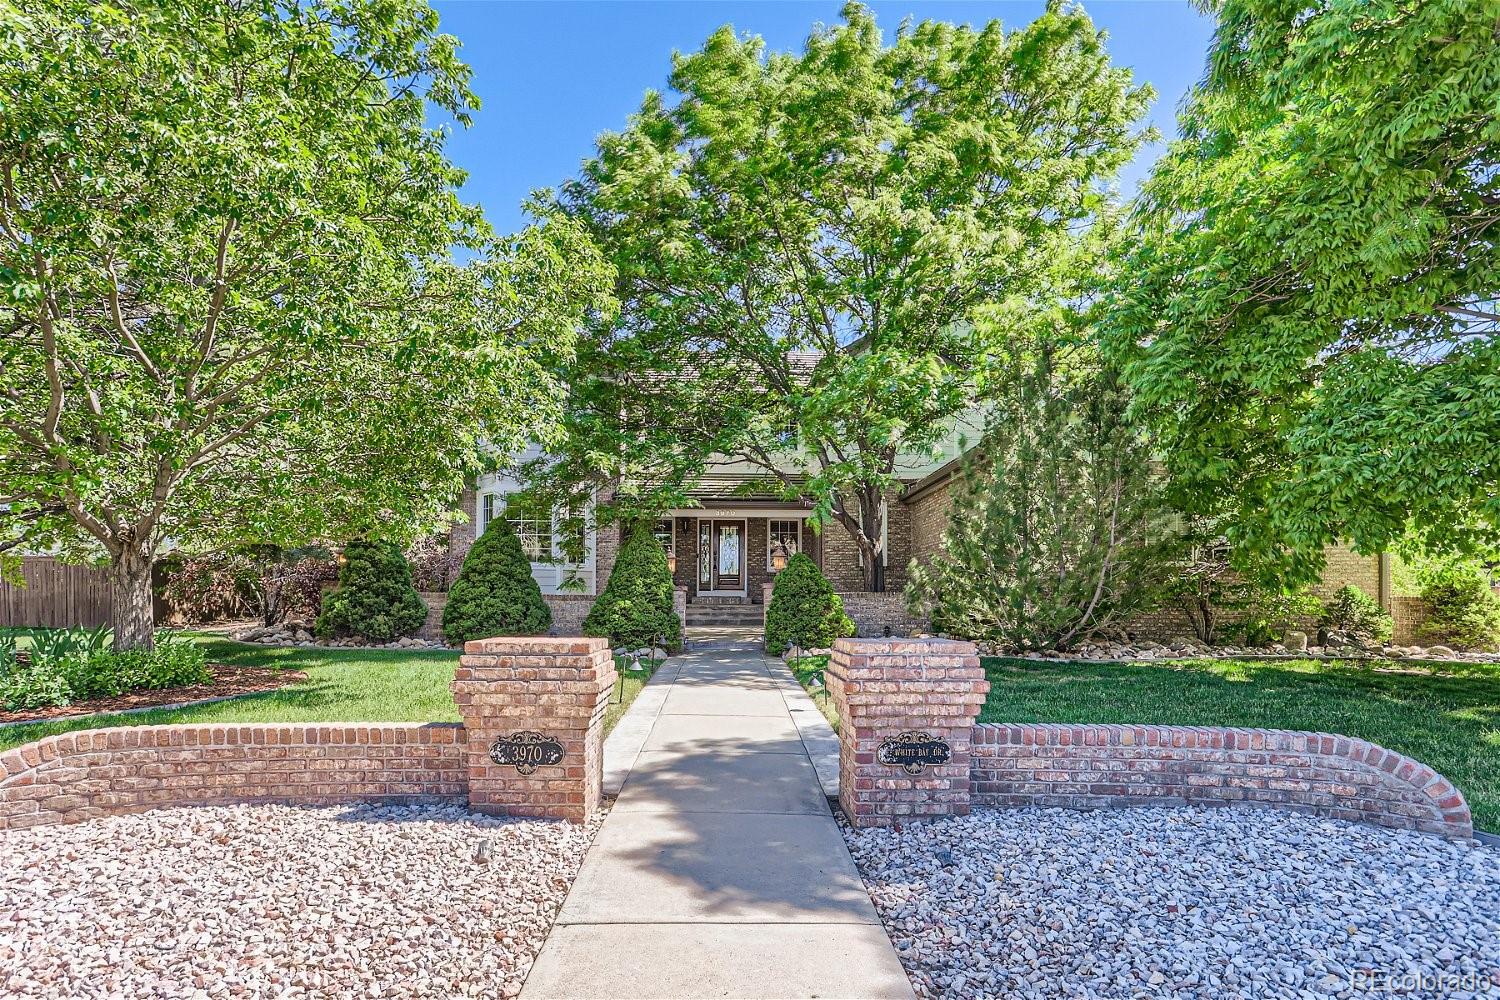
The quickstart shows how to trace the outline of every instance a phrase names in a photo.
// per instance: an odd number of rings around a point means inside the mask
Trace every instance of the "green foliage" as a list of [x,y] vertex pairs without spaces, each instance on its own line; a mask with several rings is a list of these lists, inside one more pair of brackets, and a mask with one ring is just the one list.
[[0,649],[0,701],[9,712],[63,705],[83,700],[113,697],[132,690],[169,688],[208,683],[213,679],[202,649],[187,638],[170,633],[157,633],[153,649],[136,649],[118,652],[110,651],[108,628],[43,630],[35,634],[29,652],[18,655],[13,640]]
[[792,556],[783,570],[775,578],[771,601],[766,612],[765,637],[766,651],[779,657],[794,645],[804,650],[830,647],[835,638],[855,635],[854,624],[845,613],[841,598],[836,594],[830,582],[807,555],[799,552]]
[[443,632],[449,644],[461,645],[469,640],[499,636],[545,635],[551,625],[551,613],[531,572],[531,568],[514,527],[505,517],[492,520],[467,553],[457,578],[450,589],[443,616]]
[[355,636],[374,642],[385,642],[416,632],[425,621],[427,609],[413,585],[410,570],[399,547],[389,542],[357,540],[345,546],[337,587],[324,596],[322,611],[316,622],[315,630],[318,637]]
[[932,21],[903,25],[887,43],[868,8],[849,2],[838,25],[814,28],[801,53],[767,53],[763,40],[721,28],[697,52],[674,58],[670,97],[651,92],[623,131],[602,135],[596,156],[557,193],[556,206],[582,223],[618,271],[619,314],[591,324],[564,379],[571,388],[567,443],[532,470],[575,503],[601,472],[625,483],[615,503],[634,512],[674,507],[714,453],[746,460],[778,493],[813,496],[819,522],[838,522],[861,550],[868,588],[883,589],[884,506],[896,491],[899,460],[929,454],[983,382],[985,350],[968,321],[982,303],[1028,303],[1050,293],[1051,262],[1066,257],[1104,205],[1106,182],[1148,135],[1137,126],[1152,95],[1109,61],[1102,37],[1079,8],[1053,1],[1036,21],[1007,34],[996,21],[977,29]]
[[1434,551],[1464,551],[1500,523],[1500,389],[1500,243],[1493,238],[1500,214],[1500,59],[1494,3],[1453,1],[1292,4],[1276,0],[1209,0],[1219,23],[1206,77],[1179,114],[1180,135],[1143,190],[1134,249],[1120,262],[1120,287],[1108,342],[1161,437],[1162,454],[1194,510],[1229,517],[1236,554],[1277,566],[1288,582],[1316,578],[1327,542],[1343,537],[1365,552],[1390,548],[1411,523]]
[[649,523],[639,522],[631,529],[619,552],[605,588],[594,602],[583,623],[583,633],[588,636],[607,637],[613,647],[640,648],[660,643],[669,653],[681,649],[682,637],[681,624],[674,607],[674,586],[663,548],[653,535]]
[[1429,618],[1422,630],[1425,635],[1471,649],[1492,649],[1500,645],[1500,596],[1494,592],[1490,575],[1482,566],[1473,562],[1452,562],[1445,566],[1434,568],[1425,581],[1421,596],[1429,607]]
[[914,564],[907,598],[914,610],[930,609],[935,627],[950,634],[1015,649],[1064,649],[1118,626],[1156,601],[1171,575],[1181,538],[1172,524],[1147,442],[1123,417],[1127,398],[1113,373],[1048,340],[1021,354],[1003,395],[997,395],[991,428],[966,468],[962,489],[955,495],[942,551],[927,567]]
[[485,445],[506,453],[548,433],[562,394],[547,364],[569,354],[582,313],[608,307],[609,272],[575,224],[548,217],[516,236],[500,238],[456,195],[465,175],[446,159],[444,120],[466,126],[477,103],[453,38],[437,32],[438,15],[421,0],[129,0],[121,4],[52,0],[38,4],[0,4],[0,231],[0,542],[113,562],[116,587],[135,597],[131,617],[115,620],[117,645],[150,644],[149,566],[164,538],[189,551],[386,533],[400,539],[440,526],[465,478],[481,466]]
[[1250,647],[1266,647],[1281,641],[1289,629],[1304,624],[1306,619],[1318,619],[1325,613],[1322,602],[1303,588],[1288,590],[1241,582],[1232,592],[1229,607],[1232,618],[1221,627],[1225,635]]
[[1391,615],[1360,588],[1351,584],[1345,584],[1324,605],[1324,611],[1320,623],[1323,627],[1344,632],[1356,639],[1384,644],[1390,641],[1394,625]]

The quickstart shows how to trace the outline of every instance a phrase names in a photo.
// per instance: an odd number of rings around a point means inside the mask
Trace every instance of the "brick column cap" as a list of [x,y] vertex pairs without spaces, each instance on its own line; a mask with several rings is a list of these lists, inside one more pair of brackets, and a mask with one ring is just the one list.
[[500,637],[468,641],[464,647],[465,654],[493,655],[585,655],[609,650],[608,640],[602,638],[536,636],[538,637]]
[[973,643],[962,640],[934,638],[838,638],[832,647],[835,653],[844,652],[853,655],[884,654],[951,655],[974,655],[977,649]]

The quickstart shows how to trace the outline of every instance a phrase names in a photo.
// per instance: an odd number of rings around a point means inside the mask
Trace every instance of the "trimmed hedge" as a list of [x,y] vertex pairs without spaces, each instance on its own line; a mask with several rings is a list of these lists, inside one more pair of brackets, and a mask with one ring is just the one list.
[[841,598],[834,591],[830,582],[806,553],[796,553],[777,576],[766,616],[766,650],[773,655],[781,655],[794,644],[804,649],[829,647],[836,638],[855,635],[854,624],[845,613]]
[[605,589],[594,602],[583,623],[582,631],[587,636],[609,638],[612,647],[638,648],[650,646],[659,641],[669,653],[680,650],[682,642],[681,622],[674,607],[674,586],[664,550],[646,523],[639,523],[633,528],[618,555]]
[[544,635],[551,626],[552,618],[513,525],[505,518],[495,518],[471,547],[451,588],[443,615],[443,632],[448,643],[459,645],[470,640],[500,636]]
[[425,622],[427,609],[414,587],[409,566],[400,549],[391,543],[356,540],[345,546],[336,589],[325,595],[321,612],[315,624],[315,633],[322,638],[353,635],[373,642],[385,642],[417,632]]

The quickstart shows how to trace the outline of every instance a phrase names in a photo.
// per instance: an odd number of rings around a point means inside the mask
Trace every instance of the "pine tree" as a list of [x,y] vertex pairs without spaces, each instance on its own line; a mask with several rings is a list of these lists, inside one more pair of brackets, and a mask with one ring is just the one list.
[[646,647],[661,642],[669,653],[679,651],[682,641],[681,623],[674,606],[674,585],[663,548],[643,521],[632,529],[619,553],[604,590],[595,601],[583,623],[583,634],[608,638],[614,647]]
[[793,645],[806,649],[828,647],[836,638],[854,635],[854,625],[845,612],[841,599],[810,557],[800,551],[791,558],[775,580],[771,601],[766,614],[765,638],[767,651],[773,655],[780,655]]
[[552,618],[513,525],[505,518],[497,518],[489,524],[467,553],[457,578],[451,588],[443,616],[443,632],[448,643],[457,645],[475,639],[503,636],[541,635],[550,629]]
[[410,569],[400,549],[392,543],[355,540],[345,547],[337,587],[325,596],[322,609],[315,626],[316,633],[323,638],[351,635],[375,642],[385,642],[416,632],[426,620],[427,609],[413,585]]
[[915,566],[908,599],[915,609],[930,610],[934,626],[945,633],[1016,649],[1066,649],[1119,625],[1154,602],[1171,574],[1178,533],[1171,530],[1149,447],[1123,416],[1127,401],[1114,375],[1093,365],[1067,367],[1058,347],[1043,341],[1005,384],[994,418],[954,500],[943,551],[928,567]]
[[1360,588],[1351,584],[1345,584],[1326,604],[1320,625],[1345,632],[1355,639],[1382,643],[1389,642],[1393,633],[1393,617]]

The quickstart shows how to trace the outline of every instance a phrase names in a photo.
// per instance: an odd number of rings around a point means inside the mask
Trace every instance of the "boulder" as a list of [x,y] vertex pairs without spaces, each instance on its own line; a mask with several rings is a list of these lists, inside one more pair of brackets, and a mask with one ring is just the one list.
[[1290,651],[1301,652],[1307,651],[1309,646],[1307,633],[1300,631],[1289,631],[1284,634],[1283,642],[1284,646]]
[[1435,645],[1427,648],[1426,655],[1435,658],[1451,658],[1454,654],[1454,650],[1449,647],[1442,645]]

